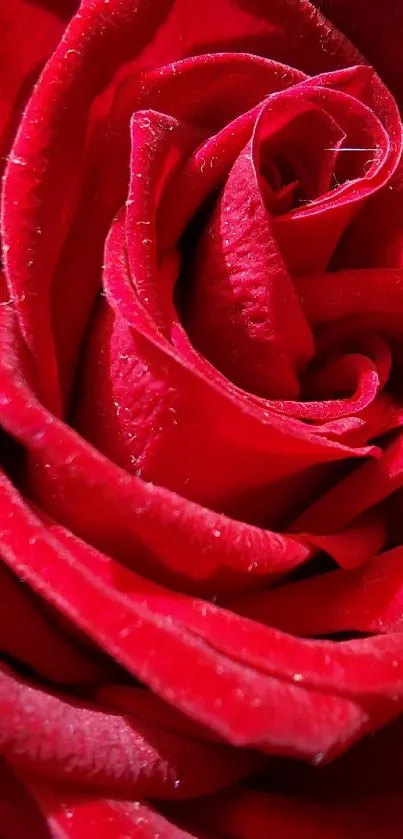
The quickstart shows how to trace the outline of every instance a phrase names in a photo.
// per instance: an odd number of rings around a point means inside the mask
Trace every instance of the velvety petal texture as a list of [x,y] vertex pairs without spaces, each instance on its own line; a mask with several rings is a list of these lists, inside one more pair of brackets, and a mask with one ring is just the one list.
[[400,7],[335,0],[117,0],[15,0],[0,10],[2,32],[0,146],[5,171],[1,189],[0,362],[0,832],[2,839],[330,839],[400,839],[402,833],[403,569],[403,173],[402,78],[398,56]]

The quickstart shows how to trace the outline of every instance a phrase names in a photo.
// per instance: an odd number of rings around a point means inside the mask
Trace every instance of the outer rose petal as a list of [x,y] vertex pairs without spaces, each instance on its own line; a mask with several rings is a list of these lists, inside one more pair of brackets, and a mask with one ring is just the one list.
[[[387,839],[400,839],[403,824],[398,790],[369,797],[363,796],[354,798],[331,796],[321,798],[273,795],[235,789],[227,794],[206,798],[180,809],[166,808],[165,817],[143,803],[90,797],[61,788],[52,789],[27,777],[27,785],[40,810],[45,816],[57,839],[116,839],[117,833],[142,839],[154,839],[157,835],[164,839],[212,839],[216,836],[230,835],[238,839],[259,839],[263,836],[274,836],[278,839],[377,839],[381,836]],[[187,826],[179,828],[178,823]]]
[[21,585],[21,581],[10,574],[4,565],[0,563],[0,651],[28,665],[35,673],[49,681],[57,684],[84,685],[94,683],[107,674],[107,670],[96,664],[72,645],[62,634],[50,618],[40,612],[41,601],[33,597],[31,591]]
[[4,157],[8,150],[18,123],[19,116],[38,74],[53,51],[62,35],[69,18],[76,10],[78,3],[73,0],[51,1],[47,5],[35,0],[14,0],[10,3],[2,3],[0,7],[0,29],[1,35],[0,76],[1,80],[0,91],[0,169],[3,168]]
[[400,0],[388,0],[387,13],[382,0],[371,0],[370,14],[367,0],[312,0],[313,4],[346,35],[371,63],[396,97],[399,103],[403,103],[403,72],[400,58],[401,44],[401,33],[403,25],[403,8]]
[[161,798],[184,798],[202,795],[229,785],[246,775],[257,765],[257,761],[245,751],[235,754],[227,747],[185,737],[142,721],[133,716],[107,710],[97,705],[59,696],[25,683],[2,668],[0,672],[0,703],[1,715],[0,748],[3,755],[15,767],[54,779],[62,779],[80,786],[115,789],[122,792],[133,791],[140,797]]
[[[143,802],[91,797],[60,787],[51,788],[36,779],[24,778],[33,800],[46,819],[56,839],[116,839],[117,833],[142,839],[154,839],[157,835],[164,839],[212,839],[216,836],[230,835],[240,839],[259,839],[263,836],[275,835],[276,839],[377,839],[381,836],[387,839],[400,839],[402,824],[399,791],[351,798],[331,795],[320,797],[314,795],[307,797],[273,795],[235,789],[227,794],[202,799],[188,807],[181,805],[180,810],[170,807],[165,809],[165,817]],[[4,839],[18,839],[13,834]]]
[[142,839],[214,839],[214,834],[197,831],[190,833],[179,828],[142,801],[107,798],[103,799],[92,796],[86,796],[79,792],[73,793],[66,787],[53,788],[28,777],[26,782],[31,794],[47,821],[55,839],[116,839],[116,837]]
[[[21,380],[21,363],[15,367],[14,348],[5,345],[0,367],[3,363],[5,399],[0,407],[3,418],[9,412],[10,428],[5,417],[6,426],[27,443],[33,454],[43,460],[44,468],[38,471],[35,465],[32,476],[40,495],[44,491],[44,507],[52,514],[48,485],[52,460],[58,473],[59,492],[53,498],[57,507],[56,517],[67,523],[93,543],[101,544],[104,550],[124,556],[128,562],[143,565],[145,573],[165,574],[183,574],[189,579],[206,580],[210,578],[220,586],[220,574],[232,577],[234,585],[240,585],[240,575],[270,573],[299,565],[311,552],[304,543],[292,537],[284,536],[238,522],[194,504],[159,487],[154,486],[124,472],[103,457],[67,426],[48,414]],[[13,375],[18,369],[19,383]],[[180,585],[180,577],[176,576],[175,582]],[[62,483],[66,489],[60,493]]]
[[403,551],[400,547],[375,557],[363,567],[354,572],[341,570],[332,572],[247,597],[234,599],[228,605],[236,611],[293,634],[310,637],[327,635],[342,632],[382,633],[401,632],[403,623]]
[[[261,745],[282,752],[290,751],[322,758],[328,751],[352,741],[369,723],[368,712],[357,703],[341,697],[306,691],[293,682],[291,673],[285,681],[258,672],[219,655],[191,629],[185,632],[182,621],[174,620],[164,607],[165,593],[163,589],[162,611],[145,598],[141,587],[149,588],[148,581],[139,581],[139,587],[134,598],[129,591],[123,595],[114,582],[105,586],[101,576],[102,559],[87,546],[67,534],[67,545],[60,544],[55,535],[47,535],[43,527],[33,533],[34,520],[29,516],[24,525],[17,528],[24,543],[29,537],[37,558],[30,577],[34,585],[112,655],[163,698],[236,745]],[[27,569],[22,567],[14,532],[9,533],[10,545],[3,544],[3,551],[25,576]],[[205,624],[201,612],[196,622]],[[123,570],[116,566],[115,571],[119,576]],[[167,591],[168,605],[173,594]],[[103,613],[102,625],[96,616]],[[74,543],[74,554],[70,550],[72,538]],[[43,562],[47,568],[45,576]]]
[[[16,497],[3,496],[4,514],[14,523],[3,545],[3,552],[13,567],[95,639],[115,658],[164,698],[229,741],[238,745],[256,744],[265,750],[309,756],[316,761],[340,751],[364,732],[375,727],[397,713],[403,698],[403,683],[398,674],[401,639],[399,635],[348,644],[344,649],[335,644],[324,647],[313,642],[299,642],[202,602],[189,600],[139,578],[103,557],[70,534],[58,530],[48,533],[25,511]],[[30,543],[30,571],[25,563],[23,543]],[[346,676],[340,685],[340,664]],[[103,616],[102,626],[96,618],[101,612]],[[268,642],[272,653],[267,660]]]

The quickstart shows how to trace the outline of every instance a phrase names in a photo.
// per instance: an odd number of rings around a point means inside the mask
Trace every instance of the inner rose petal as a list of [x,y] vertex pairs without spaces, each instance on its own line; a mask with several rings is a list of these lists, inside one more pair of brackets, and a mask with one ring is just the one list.
[[[305,138],[308,148],[318,141],[316,159],[322,160],[322,171],[325,176],[321,182],[322,191],[299,196],[299,206],[290,208],[286,213],[276,214],[274,228],[278,245],[292,276],[314,274],[325,270],[342,235],[357,213],[365,200],[384,184],[397,164],[398,156],[395,149],[391,148],[389,137],[380,120],[370,108],[344,91],[302,83],[305,99],[323,110],[335,123],[344,134],[342,142],[329,141],[324,134],[320,137],[317,127],[312,126],[312,135]],[[279,108],[288,97],[287,92],[277,98]]]
[[[310,380],[311,388],[316,391],[317,401],[293,403],[282,402],[278,407],[280,411],[289,412],[293,415],[310,422],[328,422],[343,416],[356,415],[373,402],[379,392],[380,384],[378,372],[371,360],[361,355],[351,353],[331,361],[314,376]],[[352,396],[344,396],[349,390],[353,391]],[[344,398],[337,398],[337,393],[342,393]],[[332,398],[328,398],[331,393],[335,394]],[[322,397],[323,401],[318,401]]]
[[[259,185],[265,197],[266,205],[273,215],[284,213],[277,205],[277,196],[287,185],[294,186],[294,203],[290,210],[313,201],[332,189],[334,185],[332,181],[338,150],[345,139],[345,134],[335,120],[322,108],[304,99],[293,96],[280,101],[271,99],[261,113],[254,134],[254,155],[258,162],[262,179]],[[330,150],[328,154],[322,153],[326,147]]]
[[274,398],[296,398],[299,394],[298,374],[313,354],[312,337],[275,239],[272,223],[264,205],[250,141],[234,164],[202,236],[191,266],[192,286],[185,315],[185,326],[192,340],[200,351],[231,380],[247,391]]

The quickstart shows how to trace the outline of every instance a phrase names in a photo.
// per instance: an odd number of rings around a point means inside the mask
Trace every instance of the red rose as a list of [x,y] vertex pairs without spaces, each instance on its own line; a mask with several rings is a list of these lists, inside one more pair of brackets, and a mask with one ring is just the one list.
[[[0,832],[5,839],[115,839],[132,836],[153,839],[328,839],[400,837],[403,825],[400,809],[403,690],[403,388],[403,188],[400,37],[401,4],[396,0],[388,11],[376,0],[371,21],[362,2],[290,0],[84,0],[60,38],[76,3],[17,0],[1,13],[10,33],[4,61],[11,80],[4,99],[0,141],[8,159],[2,189],[3,294],[0,309],[0,422],[3,429],[0,520],[1,639],[0,720],[1,765]],[[49,57],[35,88],[40,65]]]

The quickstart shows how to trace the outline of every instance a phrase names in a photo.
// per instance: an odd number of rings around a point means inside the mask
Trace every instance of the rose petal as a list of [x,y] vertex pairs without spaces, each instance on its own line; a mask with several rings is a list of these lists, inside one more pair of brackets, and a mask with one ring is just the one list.
[[365,567],[352,571],[339,570],[294,583],[289,583],[285,586],[232,601],[231,607],[243,614],[264,622],[290,633],[301,636],[317,636],[343,632],[387,633],[400,632],[403,619],[403,589],[402,548],[397,548],[389,552],[374,557]]
[[390,324],[391,331],[395,326],[395,316],[398,317],[403,309],[403,269],[369,268],[367,269],[343,270],[296,280],[296,285],[306,317],[313,328],[317,328],[346,317],[360,315],[365,326],[367,315],[378,315],[382,330]]
[[[106,711],[101,707],[58,696],[25,683],[3,669],[0,678],[0,700],[2,727],[0,742],[1,752],[12,765],[53,779],[60,778],[79,785],[132,791],[139,795],[157,798],[185,798],[210,792],[232,783],[247,774],[253,766],[253,759],[245,752],[239,752],[237,758],[228,748],[183,737],[143,722],[133,717]],[[210,771],[204,772],[207,764]]]
[[[117,831],[122,838],[134,836],[139,839],[194,839],[208,839],[204,832],[189,833],[178,828],[142,801],[105,799],[84,795],[80,792],[72,793],[67,787],[56,789],[28,777],[26,783],[39,808],[43,813],[56,839],[116,839]],[[209,835],[213,839],[213,834]]]
[[72,645],[40,609],[40,601],[33,598],[30,590],[8,572],[3,562],[0,566],[0,648],[3,652],[25,663],[43,678],[55,683],[76,685],[93,683],[100,680],[104,669],[97,665]]
[[39,72],[57,44],[69,19],[77,8],[76,0],[55,3],[53,8],[47,8],[42,4],[29,2],[29,0],[16,0],[11,4],[2,4],[0,11],[0,30],[2,34],[2,47],[0,61],[0,76],[8,82],[2,84],[0,94],[0,171],[3,171],[3,164],[17,126],[19,116]]

